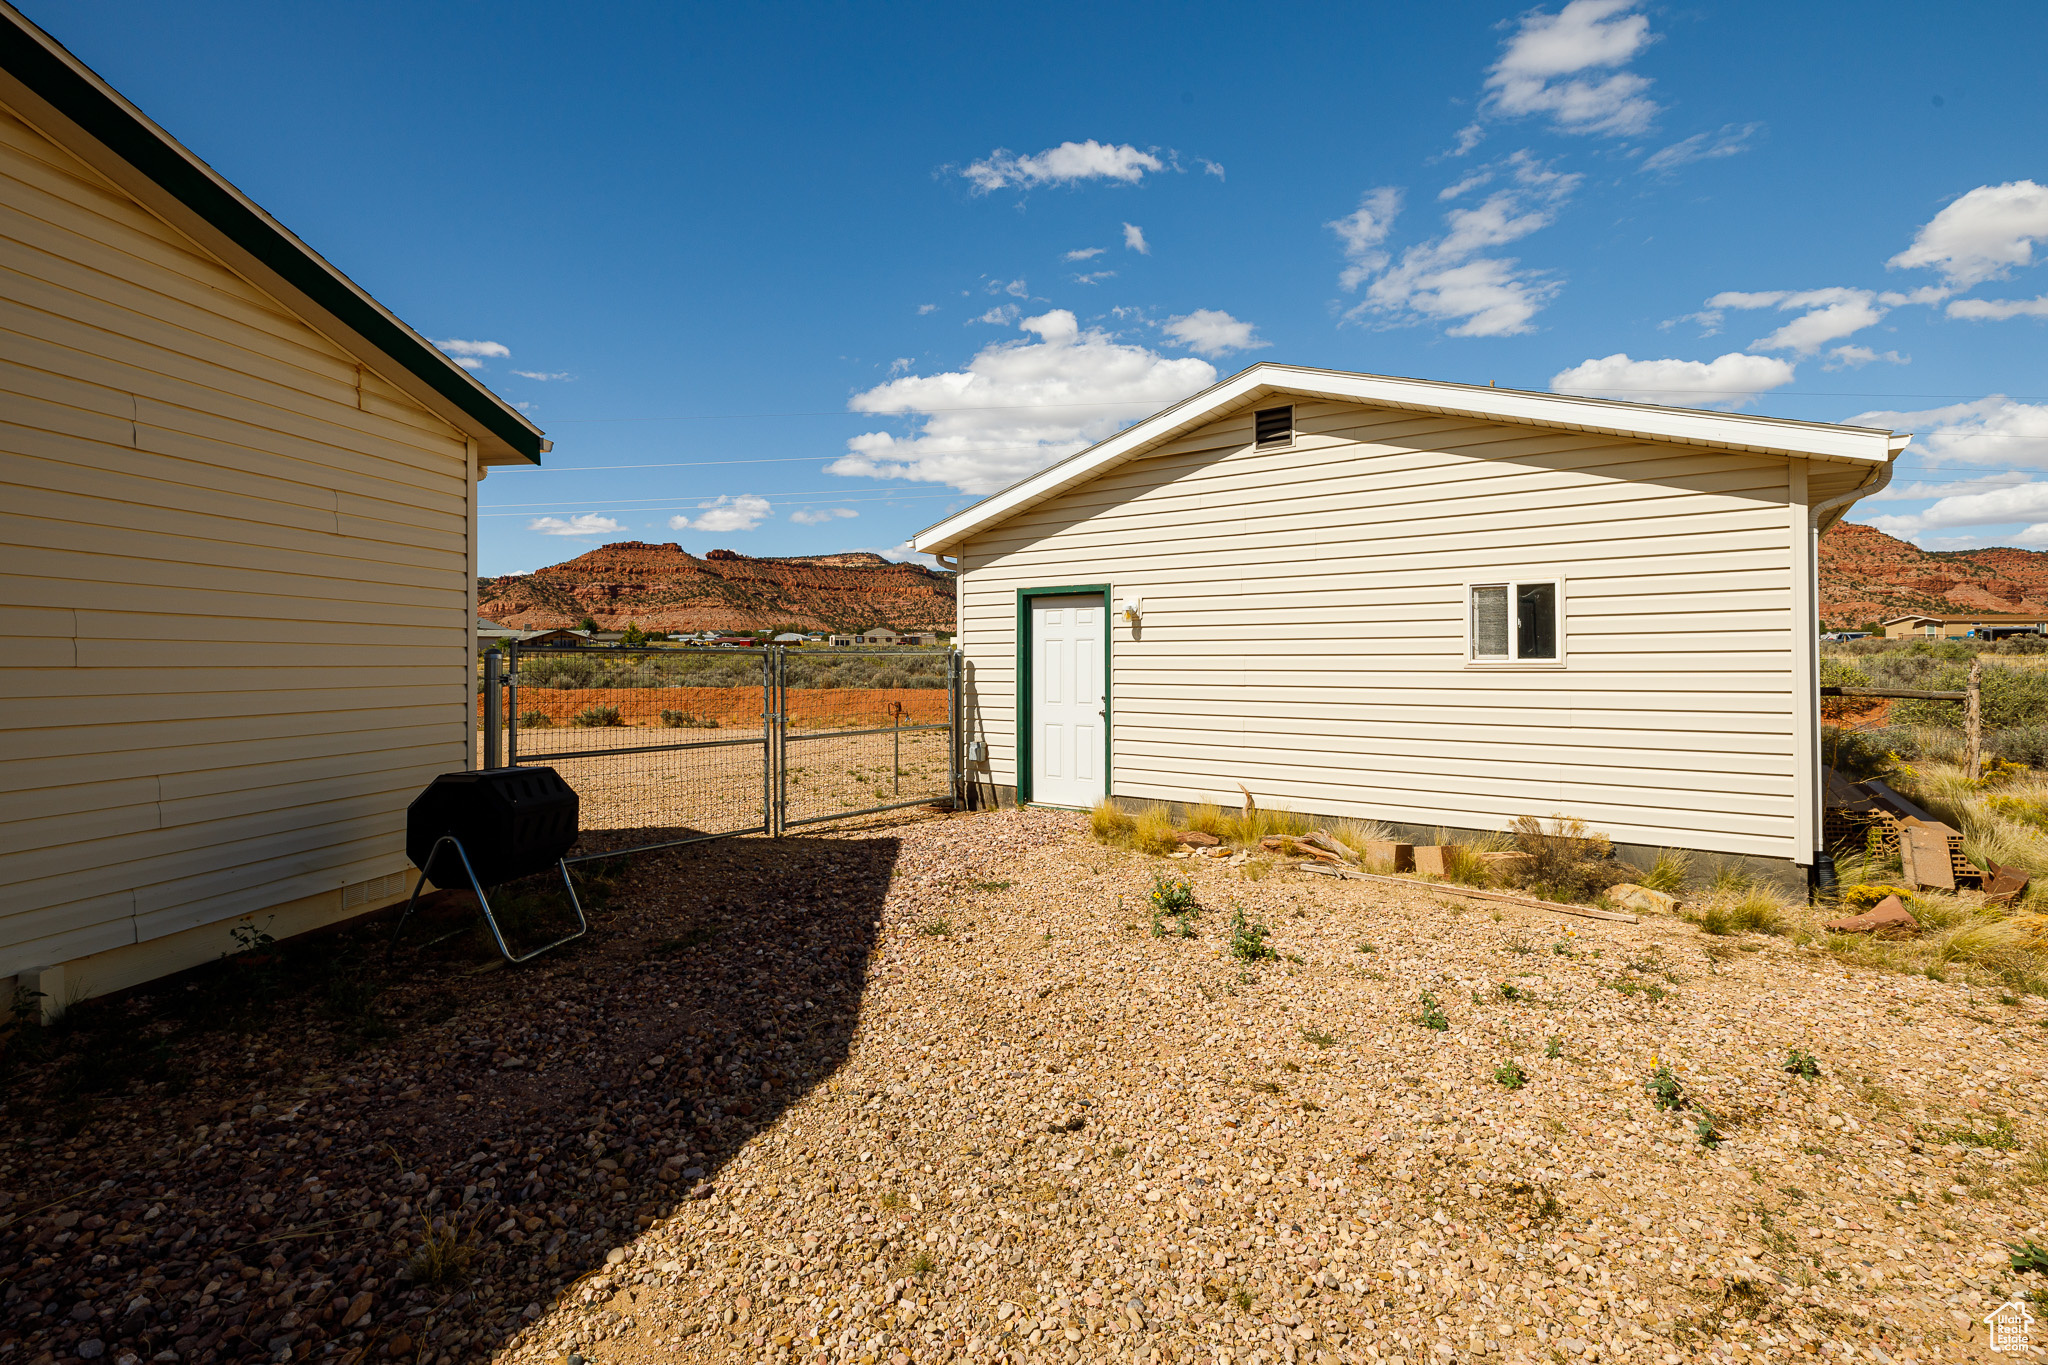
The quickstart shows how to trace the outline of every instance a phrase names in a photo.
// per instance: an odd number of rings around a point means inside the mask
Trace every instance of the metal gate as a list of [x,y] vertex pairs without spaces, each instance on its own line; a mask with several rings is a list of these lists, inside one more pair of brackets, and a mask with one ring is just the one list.
[[[580,795],[585,830],[630,832],[631,838],[574,856],[572,861],[749,834],[765,834],[892,810],[957,800],[960,778],[958,758],[959,662],[952,650],[518,647],[511,647],[499,692],[486,661],[484,762],[491,762],[501,732],[505,764],[553,766]],[[502,732],[493,727],[494,698],[502,698]]]

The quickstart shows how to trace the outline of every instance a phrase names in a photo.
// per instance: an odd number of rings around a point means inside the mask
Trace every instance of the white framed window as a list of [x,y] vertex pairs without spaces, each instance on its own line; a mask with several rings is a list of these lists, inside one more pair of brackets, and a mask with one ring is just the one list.
[[1468,662],[1482,664],[1561,664],[1565,658],[1564,617],[1565,584],[1560,578],[1506,580],[1466,585]]

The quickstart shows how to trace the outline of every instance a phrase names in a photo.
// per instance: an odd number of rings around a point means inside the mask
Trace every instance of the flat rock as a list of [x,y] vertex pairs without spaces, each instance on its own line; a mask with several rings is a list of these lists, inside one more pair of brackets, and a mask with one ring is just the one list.
[[1635,883],[1620,883],[1608,889],[1607,895],[1611,903],[1618,907],[1641,913],[1671,914],[1676,912],[1679,906],[1678,898]]
[[1860,915],[1830,921],[1824,926],[1830,931],[1848,933],[1869,933],[1879,937],[1915,937],[1921,932],[1921,925],[1907,910],[1898,896],[1888,896],[1870,910]]
[[1217,836],[1205,832],[1190,830],[1175,830],[1173,837],[1182,846],[1201,848],[1214,847],[1222,842]]

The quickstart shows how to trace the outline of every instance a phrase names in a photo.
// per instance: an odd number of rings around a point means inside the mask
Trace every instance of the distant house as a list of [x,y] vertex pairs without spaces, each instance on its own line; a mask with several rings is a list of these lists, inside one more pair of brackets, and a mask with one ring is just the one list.
[[478,482],[488,469],[537,465],[548,444],[536,428],[8,5],[0,6],[0,195],[7,340],[0,366],[0,600],[7,644],[0,671],[8,704],[0,718],[0,1002],[35,989],[51,1009],[220,958],[239,923],[282,939],[404,900],[409,890],[405,808],[434,775],[476,765],[475,651],[479,636],[475,555]]
[[804,635],[793,632],[786,632],[775,635],[770,643],[781,645],[802,645],[806,639]]
[[828,637],[828,646],[833,647],[852,647],[861,643],[861,636],[854,634],[833,634]]
[[901,634],[885,626],[878,626],[863,632],[858,639],[860,643],[866,645],[894,645],[902,643],[903,639]]
[[1925,638],[1952,638],[2001,639],[2016,635],[2048,635],[2048,618],[1980,613],[1972,615],[1942,615],[1912,614],[1886,620],[1882,624],[1887,639]]

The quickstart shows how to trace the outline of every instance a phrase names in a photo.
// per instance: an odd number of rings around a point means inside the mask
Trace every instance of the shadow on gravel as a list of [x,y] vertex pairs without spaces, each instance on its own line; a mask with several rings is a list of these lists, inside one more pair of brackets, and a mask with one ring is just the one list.
[[[326,1359],[449,1362],[479,1358],[678,1201],[700,1196],[740,1145],[842,1062],[899,844],[880,834],[858,838],[729,840],[578,868],[593,923],[588,937],[522,967],[505,968],[488,948],[469,897],[446,895],[408,928],[393,968],[383,965],[391,918],[275,945],[254,924],[243,949],[217,964],[117,997],[87,1002],[47,1029],[18,1013],[0,1048],[0,1354],[23,1363],[176,1355],[183,1362]],[[516,945],[551,938],[567,911],[517,886],[501,897]]]

